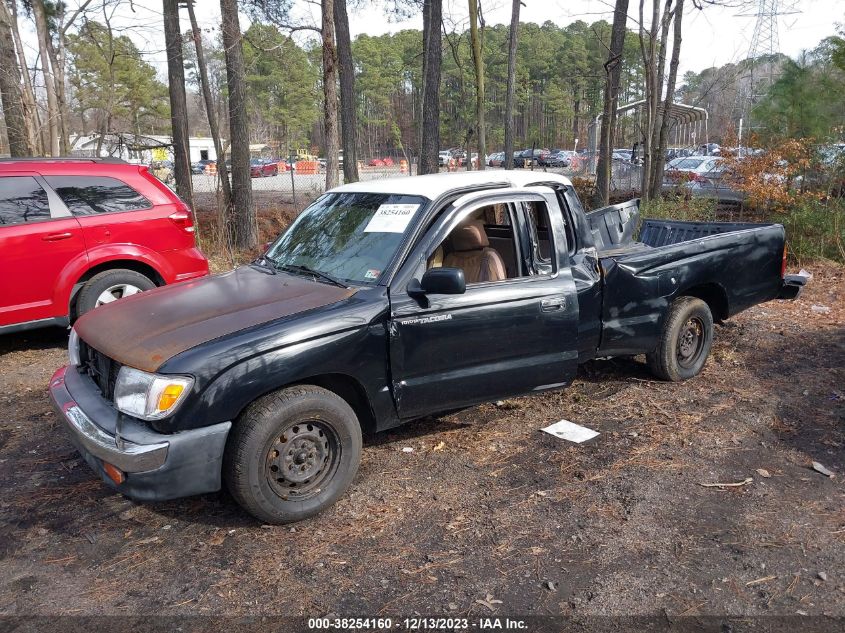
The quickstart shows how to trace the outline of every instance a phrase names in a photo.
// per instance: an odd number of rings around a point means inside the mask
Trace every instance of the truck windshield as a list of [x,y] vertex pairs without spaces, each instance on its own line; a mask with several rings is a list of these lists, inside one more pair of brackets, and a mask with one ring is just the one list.
[[278,268],[304,267],[353,284],[375,284],[396,252],[404,235],[419,211],[428,200],[420,196],[350,192],[346,193],[329,193],[319,198],[298,216],[289,228],[268,250],[267,254]]

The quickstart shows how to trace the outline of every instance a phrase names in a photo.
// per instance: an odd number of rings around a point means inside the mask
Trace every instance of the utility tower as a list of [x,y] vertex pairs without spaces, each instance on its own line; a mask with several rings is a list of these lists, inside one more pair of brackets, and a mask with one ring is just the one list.
[[740,112],[747,122],[753,115],[754,108],[760,100],[768,91],[776,79],[777,62],[776,57],[780,52],[778,29],[778,20],[780,16],[798,13],[794,8],[796,0],[757,0],[757,8],[755,13],[739,14],[739,17],[755,17],[756,21],[747,58],[749,65],[747,78],[740,92],[741,96]]

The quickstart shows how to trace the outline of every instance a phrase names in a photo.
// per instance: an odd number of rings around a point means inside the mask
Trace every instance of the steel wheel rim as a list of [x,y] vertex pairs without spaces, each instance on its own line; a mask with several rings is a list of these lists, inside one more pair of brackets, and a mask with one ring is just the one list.
[[705,342],[705,331],[703,321],[697,317],[692,317],[686,321],[682,328],[678,337],[677,348],[676,352],[679,365],[684,368],[691,368],[696,364],[700,357],[704,348]]
[[270,440],[265,462],[265,476],[272,491],[284,501],[302,501],[318,495],[337,470],[341,453],[339,437],[333,428],[322,420],[309,420],[290,424],[280,433]]
[[116,284],[103,291],[98,297],[94,307],[98,307],[116,300],[142,292],[142,289],[132,284]]

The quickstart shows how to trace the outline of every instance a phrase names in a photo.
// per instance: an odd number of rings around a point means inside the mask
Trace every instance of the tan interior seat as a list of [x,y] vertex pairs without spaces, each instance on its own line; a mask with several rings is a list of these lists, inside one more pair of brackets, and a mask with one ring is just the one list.
[[444,255],[444,250],[442,245],[437,247],[433,254],[429,257],[427,269],[443,267]]
[[463,268],[466,284],[507,279],[506,269],[503,259],[497,251],[489,246],[489,242],[482,221],[474,220],[456,228],[450,235],[451,252],[444,258],[443,267]]

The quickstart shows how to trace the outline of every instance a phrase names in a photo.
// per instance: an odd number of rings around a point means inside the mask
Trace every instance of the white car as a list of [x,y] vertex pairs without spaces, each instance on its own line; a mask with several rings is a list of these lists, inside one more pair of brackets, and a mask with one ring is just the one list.
[[724,202],[741,202],[745,197],[744,193],[733,188],[727,178],[724,166],[724,162],[720,157],[699,155],[673,159],[666,166],[663,177],[662,190],[665,192],[682,190],[694,197],[706,197],[715,198]]

